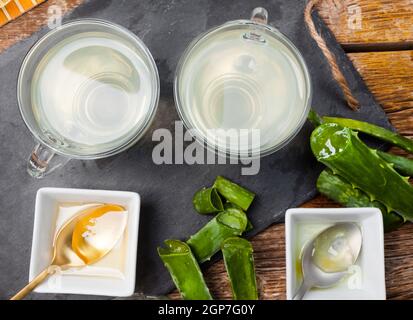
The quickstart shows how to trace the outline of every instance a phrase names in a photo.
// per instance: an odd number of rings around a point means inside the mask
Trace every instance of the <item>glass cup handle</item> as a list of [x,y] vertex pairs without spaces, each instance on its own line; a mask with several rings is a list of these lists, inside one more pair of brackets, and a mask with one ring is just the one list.
[[265,8],[261,7],[257,7],[252,11],[250,20],[254,22],[260,23],[263,24],[268,24],[268,12]]
[[[252,11],[250,20],[255,23],[266,24],[268,23],[268,12],[265,8],[259,7],[257,7]],[[263,35],[262,36],[258,30],[254,30],[252,31],[244,34],[244,39],[253,41],[261,43],[266,43],[266,41]]]
[[28,161],[27,170],[30,175],[35,178],[40,179],[44,177],[44,176],[65,165],[70,159],[57,155],[53,151],[46,147],[41,144],[37,144],[32,151]]

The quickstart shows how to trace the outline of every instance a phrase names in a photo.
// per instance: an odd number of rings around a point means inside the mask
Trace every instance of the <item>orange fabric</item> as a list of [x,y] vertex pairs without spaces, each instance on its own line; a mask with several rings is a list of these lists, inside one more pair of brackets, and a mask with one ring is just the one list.
[[0,25],[2,25],[8,22],[8,20],[2,10],[0,8]]
[[30,0],[19,0],[19,1],[21,5],[24,9],[26,11],[34,7],[34,5],[32,1]]
[[0,9],[0,27],[10,21],[18,17],[24,13],[25,12],[36,6],[36,5],[46,1],[47,0],[38,0],[34,1],[34,2],[38,4],[33,4],[33,1],[30,0],[17,0],[19,2],[20,6],[17,5],[15,0],[11,0],[4,8]]
[[19,9],[18,7],[14,1],[12,1],[6,5],[6,8],[8,12],[12,19],[13,19],[21,15],[22,13]]

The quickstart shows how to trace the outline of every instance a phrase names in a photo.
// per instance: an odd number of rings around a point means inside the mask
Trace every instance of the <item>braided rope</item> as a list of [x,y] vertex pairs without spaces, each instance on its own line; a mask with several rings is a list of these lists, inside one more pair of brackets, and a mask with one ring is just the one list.
[[336,58],[332,52],[328,48],[326,43],[324,39],[317,31],[313,20],[311,15],[314,8],[321,0],[310,0],[305,8],[304,17],[311,36],[314,39],[326,58],[329,63],[334,79],[337,81],[343,92],[346,100],[348,104],[352,110],[357,110],[359,106],[359,102],[353,95],[346,79],[340,69],[337,62]]

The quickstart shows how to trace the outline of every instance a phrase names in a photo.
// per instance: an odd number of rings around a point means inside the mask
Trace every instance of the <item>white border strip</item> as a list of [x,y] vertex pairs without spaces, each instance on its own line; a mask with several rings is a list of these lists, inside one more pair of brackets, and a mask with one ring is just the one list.
[[23,7],[19,1],[20,0],[14,0],[15,3],[19,10],[22,15],[25,11]]
[[2,7],[1,10],[2,10],[6,17],[9,21],[12,20],[12,19],[10,15],[5,7]]

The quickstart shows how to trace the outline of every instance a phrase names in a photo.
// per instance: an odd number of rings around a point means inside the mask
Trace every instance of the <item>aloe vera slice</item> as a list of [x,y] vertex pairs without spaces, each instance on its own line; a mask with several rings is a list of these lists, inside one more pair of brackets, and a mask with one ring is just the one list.
[[258,300],[258,295],[254,263],[252,246],[250,242],[244,239],[236,237],[232,237],[225,240],[222,246],[222,250],[225,266],[230,282],[234,300]]
[[221,199],[216,189],[214,188],[204,188],[195,193],[193,200],[193,204],[196,211],[201,214],[210,214],[219,212],[225,210]]
[[402,217],[393,212],[388,212],[384,205],[377,201],[371,201],[365,193],[359,189],[353,188],[352,185],[339,176],[334,174],[329,169],[325,169],[320,175],[317,181],[317,188],[319,192],[335,202],[347,207],[375,207],[381,210],[383,218],[383,223],[385,232],[391,231],[401,226],[404,222]]
[[213,186],[213,187],[217,188],[218,191],[225,199],[241,208],[242,210],[247,211],[251,204],[255,196],[254,193],[226,179],[221,176],[218,176]]
[[349,129],[334,123],[327,123],[316,128],[313,132],[311,138],[311,147],[313,152],[317,159],[331,169],[334,173],[339,175],[352,184],[353,186],[362,190],[368,195],[371,201],[379,200],[389,212],[394,211],[407,220],[413,220],[413,188],[409,183],[407,178],[402,176],[394,170],[392,166],[380,157],[378,156],[376,151],[369,148],[359,139],[356,133]]
[[335,123],[343,127],[346,127],[357,131],[362,132],[375,137],[399,147],[413,154],[413,140],[407,138],[397,133],[373,124],[357,120],[345,118],[331,117],[322,117],[323,123]]
[[202,273],[196,260],[187,244],[178,240],[166,240],[165,242],[166,248],[158,247],[158,253],[164,264],[170,273],[173,281],[181,294],[183,299],[188,300],[212,300],[212,297],[204,280]]
[[187,242],[198,262],[201,263],[210,259],[215,253],[219,251],[224,240],[230,237],[241,235],[245,230],[247,226],[248,220],[245,213],[241,210],[234,208],[228,208],[228,209],[220,213],[210,221],[195,234],[191,236]]
[[[227,201],[224,205],[224,208],[225,210],[231,208],[235,208],[241,210],[242,210],[242,209],[232,203]],[[246,228],[244,232],[246,232],[251,231],[254,227],[250,220],[251,219],[248,219]]]

